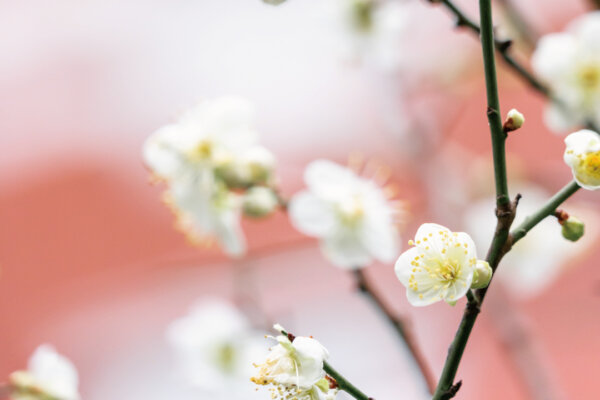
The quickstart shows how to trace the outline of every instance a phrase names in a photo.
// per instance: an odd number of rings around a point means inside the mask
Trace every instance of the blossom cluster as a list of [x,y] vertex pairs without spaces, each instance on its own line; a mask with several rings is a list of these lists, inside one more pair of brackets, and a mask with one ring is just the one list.
[[210,101],[206,101],[187,111],[175,122],[160,129],[148,138],[144,146],[144,160],[156,179],[167,183],[168,189],[165,193],[165,200],[176,216],[178,225],[194,243],[200,243],[215,238],[229,255],[240,256],[245,252],[245,241],[240,225],[240,218],[242,211],[251,216],[263,216],[272,212],[277,205],[277,198],[272,188],[274,177],[273,172],[275,164],[274,156],[265,148],[258,143],[258,135],[254,127],[254,113],[252,105],[244,99],[233,97],[223,97]]

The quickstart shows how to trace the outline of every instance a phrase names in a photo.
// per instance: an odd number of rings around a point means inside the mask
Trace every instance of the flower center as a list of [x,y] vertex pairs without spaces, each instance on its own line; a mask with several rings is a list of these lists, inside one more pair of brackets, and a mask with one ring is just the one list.
[[195,162],[200,162],[205,160],[210,159],[213,154],[213,143],[207,139],[201,141],[193,148],[189,151],[187,155],[190,161]]
[[341,220],[344,225],[351,226],[356,226],[360,221],[364,215],[365,212],[362,199],[356,196],[345,200],[338,205],[338,210]]
[[225,343],[218,347],[216,354],[216,363],[222,370],[230,373],[233,372],[236,356],[236,351],[234,346],[230,343]]
[[363,32],[369,32],[373,24],[373,16],[374,2],[371,0],[357,0],[353,2],[352,16],[353,22],[358,31]]
[[581,167],[586,174],[596,179],[600,179],[600,151],[596,152],[587,154],[583,160]]
[[439,276],[441,281],[445,284],[449,283],[453,283],[459,275],[461,271],[461,265],[455,261],[446,259],[442,262],[440,262],[438,267],[434,270]]
[[591,92],[596,90],[600,88],[600,64],[587,64],[580,68],[578,72],[578,80],[584,90]]

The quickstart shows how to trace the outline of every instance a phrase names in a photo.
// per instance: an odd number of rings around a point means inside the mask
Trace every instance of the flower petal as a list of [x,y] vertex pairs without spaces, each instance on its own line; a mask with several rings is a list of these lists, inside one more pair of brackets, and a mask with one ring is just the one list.
[[295,228],[301,232],[311,236],[322,237],[329,235],[334,229],[336,225],[336,221],[334,212],[328,204],[316,196],[312,192],[304,191],[295,195],[291,200],[289,206],[289,213],[290,219]]

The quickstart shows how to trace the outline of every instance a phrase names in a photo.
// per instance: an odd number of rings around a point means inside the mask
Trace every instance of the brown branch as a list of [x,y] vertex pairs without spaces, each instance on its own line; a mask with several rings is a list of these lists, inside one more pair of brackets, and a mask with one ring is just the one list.
[[383,299],[366,277],[362,269],[360,268],[353,271],[358,289],[367,296],[393,327],[402,339],[408,349],[414,363],[420,372],[429,393],[433,393],[436,386],[436,380],[429,367],[427,362],[418,345],[415,337],[412,331],[408,326],[406,320],[400,317],[391,309],[387,305]]

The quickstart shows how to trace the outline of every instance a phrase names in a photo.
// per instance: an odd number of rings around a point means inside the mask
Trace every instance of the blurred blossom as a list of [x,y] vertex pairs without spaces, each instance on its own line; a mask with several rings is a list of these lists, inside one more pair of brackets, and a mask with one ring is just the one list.
[[172,322],[167,331],[167,339],[176,352],[182,376],[189,385],[199,389],[215,398],[231,399],[236,398],[245,399],[252,396],[254,391],[250,382],[253,371],[252,362],[263,353],[266,347],[263,336],[252,330],[248,321],[241,312],[226,302],[214,299],[205,300],[196,303],[187,315]]
[[274,159],[271,153],[257,144],[258,135],[254,128],[254,111],[252,105],[238,97],[223,97],[212,101],[205,101],[186,112],[175,122],[160,129],[148,138],[144,146],[144,160],[158,180],[166,181],[168,188],[165,199],[177,217],[179,227],[185,231],[193,242],[201,243],[212,237],[216,238],[229,255],[238,256],[245,252],[245,240],[240,225],[240,217],[242,201],[237,189],[271,183]]
[[[589,232],[579,241],[575,243],[566,240],[561,233],[561,227],[555,217],[549,217],[544,220],[523,238],[515,244],[509,253],[505,255],[500,266],[494,275],[515,295],[522,298],[528,298],[540,294],[556,280],[564,269],[594,243],[596,232]],[[495,223],[495,198],[491,196],[482,200],[472,202],[466,210],[465,217],[465,223],[468,230],[472,233],[477,246],[487,249],[492,239]],[[533,186],[512,189],[511,193],[521,193],[523,197],[519,204],[513,226],[517,226],[524,221],[526,217],[534,213],[550,198],[550,194],[541,188]],[[588,218],[595,219],[594,215],[570,206],[568,211],[572,211],[579,215],[584,215]]]
[[291,338],[282,334],[277,337],[278,344],[269,349],[269,354],[263,364],[257,364],[258,374],[251,379],[258,385],[270,386],[271,398],[285,400],[289,399],[308,400],[334,400],[337,390],[330,390],[324,369],[324,362],[329,356],[328,352],[317,340],[307,337],[299,337]]
[[395,269],[398,278],[407,289],[407,297],[410,303],[415,306],[426,306],[442,300],[452,304],[465,295],[471,287],[477,263],[483,264],[480,270],[486,270],[484,261],[478,261],[475,244],[469,235],[463,232],[452,232],[447,228],[437,224],[427,223],[420,226],[416,233],[415,240],[408,243],[414,247],[404,252],[396,262]]
[[567,165],[572,168],[573,177],[581,187],[590,190],[595,190],[600,188],[600,134],[589,130],[582,130],[571,134],[565,138],[566,149],[564,155],[564,160]]
[[404,5],[399,1],[359,0],[329,0],[329,8],[328,12],[331,17],[331,22],[338,35],[338,44],[343,55],[347,59],[364,63],[386,71],[394,70],[399,66],[404,55],[401,49],[403,37],[406,33],[407,11]]
[[266,187],[258,186],[249,189],[244,195],[243,204],[243,208],[245,215],[252,217],[262,217],[271,213],[276,209],[279,203],[277,196],[272,189]]
[[539,42],[532,59],[532,64],[536,73],[547,82],[554,96],[558,98],[561,104],[552,103],[547,106],[545,116],[546,123],[554,131],[561,132],[582,124],[587,121],[600,125],[600,12],[596,11],[585,15],[577,19],[570,24],[565,32],[549,34],[543,37]]
[[349,169],[327,160],[317,160],[308,165],[304,174],[304,179],[308,189],[297,194],[290,200],[289,211],[292,224],[300,231],[307,235],[319,238],[322,250],[326,258],[338,267],[356,269],[368,265],[375,259],[387,263],[392,262],[399,250],[399,239],[395,219],[400,211],[397,205],[387,199],[381,187],[373,180],[360,177]]
[[65,357],[57,353],[54,348],[48,345],[41,345],[34,352],[29,361],[27,371],[18,371],[11,374],[10,382],[15,391],[11,397],[16,400],[77,400],[81,398],[78,392],[78,375],[75,366]]

